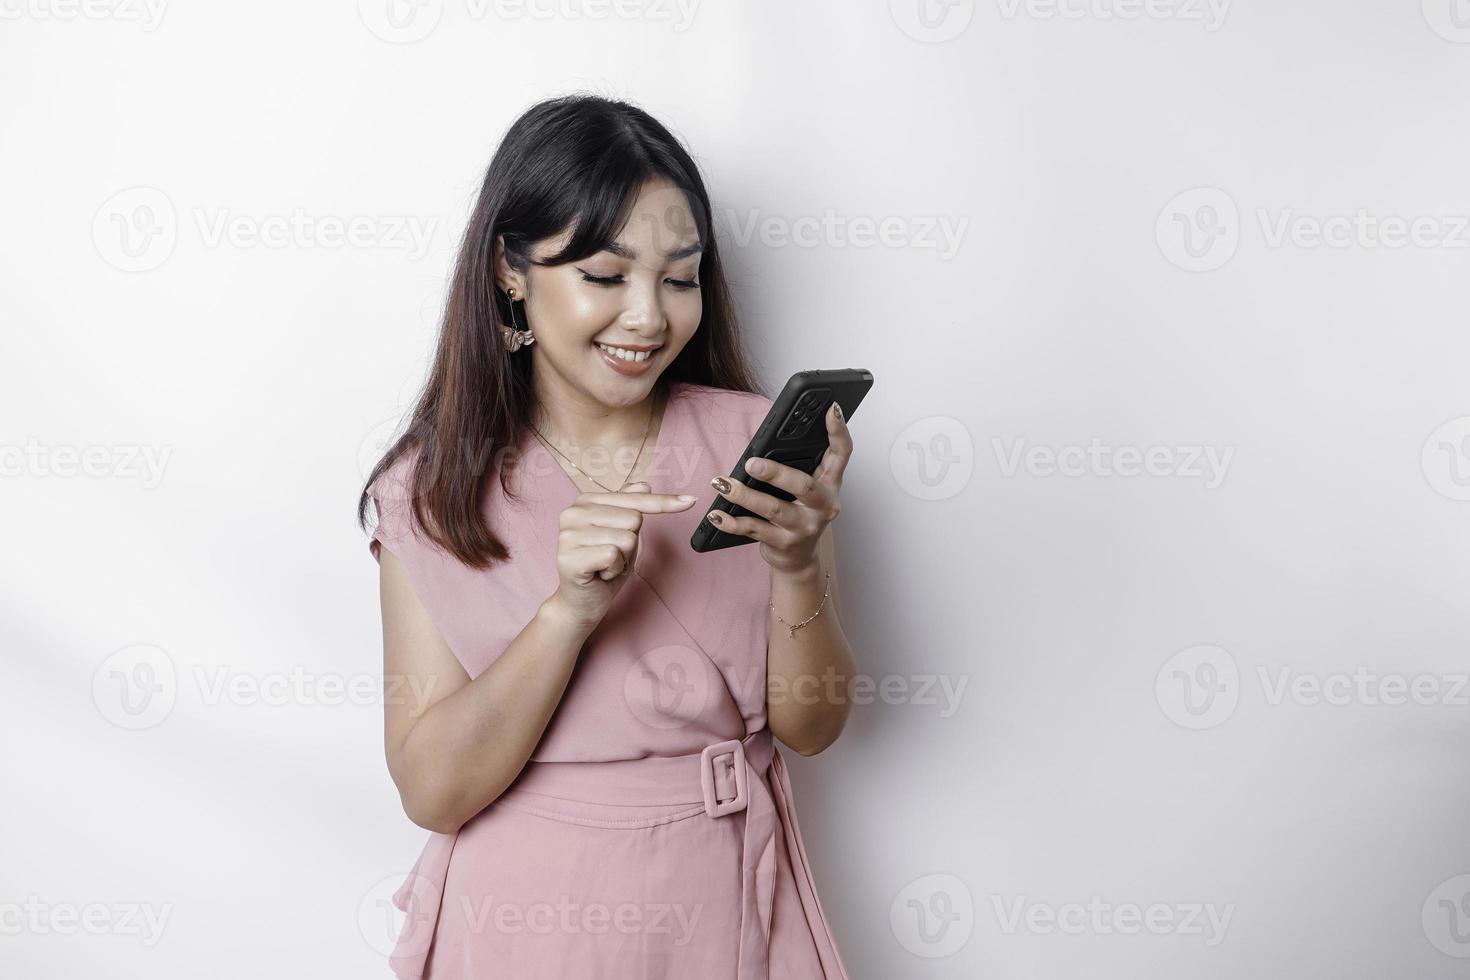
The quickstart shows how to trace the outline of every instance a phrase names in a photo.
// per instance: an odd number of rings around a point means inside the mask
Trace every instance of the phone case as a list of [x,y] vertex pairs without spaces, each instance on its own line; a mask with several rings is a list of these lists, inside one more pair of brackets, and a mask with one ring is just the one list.
[[[763,457],[811,473],[815,471],[828,446],[825,416],[833,400],[841,406],[845,420],[850,421],[873,383],[872,372],[861,369],[806,370],[792,375],[730,473],[731,477],[754,489],[787,501],[794,499],[793,495],[744,473],[744,463],[752,457]],[[722,532],[706,519],[701,520],[690,542],[694,551],[703,553],[757,542],[753,538]],[[707,512],[718,510],[736,517],[760,516],[718,495]]]

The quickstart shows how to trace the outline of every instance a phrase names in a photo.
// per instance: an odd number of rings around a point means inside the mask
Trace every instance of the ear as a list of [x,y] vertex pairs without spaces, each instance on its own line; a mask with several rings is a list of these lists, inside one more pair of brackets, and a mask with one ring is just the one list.
[[505,255],[504,240],[504,235],[497,235],[495,240],[493,264],[496,285],[503,291],[508,292],[510,288],[515,288],[517,298],[524,298],[526,294],[525,277],[508,265]]

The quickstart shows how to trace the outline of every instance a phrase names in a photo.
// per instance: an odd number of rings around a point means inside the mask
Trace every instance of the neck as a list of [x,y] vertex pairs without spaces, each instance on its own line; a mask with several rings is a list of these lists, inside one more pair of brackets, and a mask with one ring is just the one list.
[[567,445],[584,448],[597,447],[611,449],[641,443],[646,433],[651,440],[660,422],[665,386],[659,383],[641,400],[621,405],[609,405],[569,385],[556,381],[543,381],[543,374],[533,375],[534,404],[532,411],[533,424],[544,438],[565,451]]

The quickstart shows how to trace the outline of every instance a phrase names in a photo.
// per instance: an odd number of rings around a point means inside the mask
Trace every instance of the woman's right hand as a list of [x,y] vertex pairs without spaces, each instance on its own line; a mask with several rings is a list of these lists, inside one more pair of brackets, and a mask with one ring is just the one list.
[[557,558],[559,584],[556,595],[573,621],[590,629],[599,624],[635,566],[644,514],[678,513],[691,507],[697,498],[691,495],[657,494],[647,492],[649,485],[640,481],[619,492],[583,492],[560,513]]

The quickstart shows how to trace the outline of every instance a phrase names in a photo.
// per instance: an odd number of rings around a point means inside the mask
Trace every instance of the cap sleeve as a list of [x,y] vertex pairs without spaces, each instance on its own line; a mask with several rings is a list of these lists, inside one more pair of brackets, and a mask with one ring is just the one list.
[[412,542],[414,523],[411,504],[411,468],[406,456],[397,461],[379,475],[368,488],[367,493],[372,500],[376,511],[376,525],[367,544],[374,561],[381,563],[380,549],[385,546],[401,559],[405,558],[406,546]]

